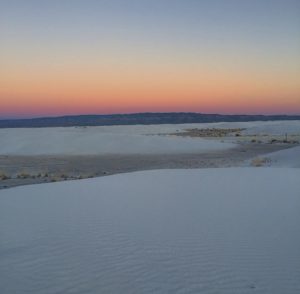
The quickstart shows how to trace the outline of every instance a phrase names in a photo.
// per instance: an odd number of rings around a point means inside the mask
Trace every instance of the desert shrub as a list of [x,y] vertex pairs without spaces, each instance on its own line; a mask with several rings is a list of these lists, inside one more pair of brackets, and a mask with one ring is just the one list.
[[0,172],[0,180],[6,180],[10,178],[6,173],[2,172]]
[[17,178],[21,179],[25,179],[33,177],[28,173],[24,172],[20,173],[17,175]]
[[65,180],[69,177],[65,174],[61,174],[60,177],[61,178]]
[[266,165],[270,160],[266,158],[255,158],[251,161],[251,165],[255,167],[261,167]]

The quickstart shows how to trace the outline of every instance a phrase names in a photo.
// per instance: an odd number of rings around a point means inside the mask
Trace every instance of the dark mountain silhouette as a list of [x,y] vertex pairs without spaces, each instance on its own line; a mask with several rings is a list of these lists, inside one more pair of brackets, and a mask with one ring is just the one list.
[[50,117],[27,119],[12,119],[0,120],[0,128],[50,127],[59,127],[82,126],[100,126],[123,125],[132,125],[141,124],[145,125],[154,124],[174,124],[197,123],[222,122],[236,122],[259,121],[284,120],[300,120],[300,115],[231,115],[213,114],[191,113],[179,112],[181,113],[145,113],[123,114],[99,115],[78,115],[72,116]]

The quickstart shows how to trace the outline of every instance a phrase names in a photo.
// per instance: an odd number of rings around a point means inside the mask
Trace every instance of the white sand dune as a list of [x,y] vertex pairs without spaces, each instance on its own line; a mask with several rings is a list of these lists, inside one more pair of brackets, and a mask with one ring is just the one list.
[[180,293],[250,293],[295,294],[300,292],[300,237],[299,233],[300,213],[300,198],[299,189],[300,169],[282,168],[229,168],[225,169],[185,170],[165,170],[118,175],[101,178],[21,187],[0,191],[0,294],[37,293]]
[[295,120],[297,121],[280,121],[258,122],[250,122],[245,124],[246,130],[242,132],[245,134],[252,135],[254,134],[259,135],[267,134],[268,135],[283,135],[287,134],[290,135],[300,135],[300,120]]
[[300,146],[299,146],[271,153],[265,156],[270,160],[270,165],[273,167],[283,167],[300,168]]

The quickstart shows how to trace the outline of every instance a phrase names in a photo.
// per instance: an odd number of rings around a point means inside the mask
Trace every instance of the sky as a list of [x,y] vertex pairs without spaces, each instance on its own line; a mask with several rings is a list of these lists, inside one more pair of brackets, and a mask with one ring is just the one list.
[[0,0],[0,118],[50,116],[74,114],[97,114],[116,113],[189,111],[207,113],[244,114],[300,114],[300,0],[108,0]]

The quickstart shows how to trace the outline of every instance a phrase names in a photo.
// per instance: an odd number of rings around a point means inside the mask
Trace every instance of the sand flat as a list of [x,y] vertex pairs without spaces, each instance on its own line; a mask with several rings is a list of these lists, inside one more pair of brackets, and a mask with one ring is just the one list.
[[179,137],[154,134],[140,134],[126,132],[122,133],[107,132],[103,132],[101,127],[76,128],[71,127],[69,128],[50,128],[28,129],[10,129],[0,130],[0,139],[1,137],[0,151],[0,155],[97,155],[124,154],[167,154],[190,153],[203,152],[233,148],[235,145],[231,143],[223,143],[217,140],[213,142],[204,139],[182,138]]

